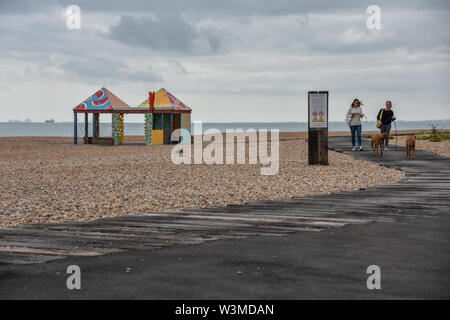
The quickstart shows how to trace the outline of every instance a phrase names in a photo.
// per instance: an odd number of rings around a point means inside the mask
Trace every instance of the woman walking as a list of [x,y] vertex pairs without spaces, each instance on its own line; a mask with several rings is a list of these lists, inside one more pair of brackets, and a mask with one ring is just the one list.
[[381,108],[377,116],[377,122],[380,121],[380,133],[384,133],[385,131],[388,135],[388,139],[387,137],[384,142],[385,144],[385,151],[388,151],[389,138],[391,127],[391,122],[397,118],[394,117],[394,113],[392,109],[392,104],[390,100],[386,101],[385,108]]
[[354,100],[349,109],[348,108],[347,117],[351,120],[349,121],[349,125],[351,132],[351,139],[353,148],[351,150],[356,151],[355,139],[355,135],[357,135],[359,150],[363,150],[362,143],[361,135],[362,125],[361,120],[364,115],[363,115],[361,106],[362,104],[358,99],[354,99]]

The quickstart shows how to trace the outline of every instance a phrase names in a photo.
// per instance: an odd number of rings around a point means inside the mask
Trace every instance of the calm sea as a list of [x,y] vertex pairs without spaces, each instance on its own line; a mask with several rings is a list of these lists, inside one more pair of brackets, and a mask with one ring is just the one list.
[[[52,123],[30,122],[0,122],[0,137],[19,136],[59,136],[68,137],[73,136],[73,123],[69,122]],[[239,123],[203,123],[202,127],[204,131],[208,129],[213,128],[223,131],[226,129],[268,129],[278,129],[282,132],[296,132],[307,131],[307,122],[275,122],[249,123],[241,122]],[[427,121],[396,121],[397,130],[411,130],[430,129],[431,125],[435,125],[440,129],[450,129],[450,120],[431,120]],[[125,123],[125,135],[144,135],[144,123]],[[349,129],[343,121],[341,122],[329,122],[329,131],[345,131]],[[102,136],[106,136],[111,135],[111,123],[102,123],[100,130]],[[370,121],[363,124],[363,130],[369,131],[376,130],[375,121]],[[84,130],[81,123],[79,126],[79,137],[83,134]]]

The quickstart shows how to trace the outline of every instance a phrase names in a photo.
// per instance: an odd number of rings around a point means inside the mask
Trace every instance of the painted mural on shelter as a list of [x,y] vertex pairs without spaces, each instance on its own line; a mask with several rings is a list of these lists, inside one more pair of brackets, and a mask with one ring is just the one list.
[[111,110],[112,106],[105,88],[102,88],[75,107],[76,110]]

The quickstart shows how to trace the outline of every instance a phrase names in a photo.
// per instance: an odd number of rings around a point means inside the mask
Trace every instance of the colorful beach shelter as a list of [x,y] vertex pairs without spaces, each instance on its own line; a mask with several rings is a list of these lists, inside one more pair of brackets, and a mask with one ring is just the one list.
[[86,99],[74,108],[74,110],[80,110],[78,111],[87,110],[109,110],[129,108],[131,107],[123,101],[110,91],[103,87],[95,93]]
[[[144,118],[145,124],[144,128],[145,144],[154,144],[191,143],[191,115],[192,109],[188,107],[182,102],[163,88],[156,92],[149,91],[147,94],[148,98],[137,107],[131,107],[106,88],[103,87],[78,105],[73,109],[74,117],[74,144],[77,144],[78,130],[77,125],[78,121],[77,117],[79,113],[84,114],[84,136],[83,143],[88,144],[108,144],[113,145],[122,144],[124,137],[124,114],[144,114]],[[111,137],[107,136],[100,137],[100,114],[111,114]],[[89,136],[89,114],[92,114],[92,136]]]
[[[155,111],[162,110],[187,112],[191,112],[193,110],[187,106],[164,88],[162,88],[155,93],[154,108]],[[148,98],[136,107],[138,108],[150,108],[149,102],[149,98]]]

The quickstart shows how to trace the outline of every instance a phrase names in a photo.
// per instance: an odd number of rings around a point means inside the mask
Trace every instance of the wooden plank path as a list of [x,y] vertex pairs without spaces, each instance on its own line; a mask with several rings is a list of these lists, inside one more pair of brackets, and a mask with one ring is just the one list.
[[22,226],[18,228],[0,229],[0,263],[17,264],[42,263],[71,256],[97,256],[111,254],[123,251],[140,249],[151,250],[186,244],[197,244],[220,239],[243,239],[256,236],[283,236],[293,232],[314,232],[356,224],[364,224],[376,221],[391,221],[419,216],[433,215],[448,213],[450,204],[450,159],[422,151],[416,151],[416,160],[407,160],[403,148],[385,153],[382,159],[375,159],[370,151],[352,152],[349,147],[349,137],[330,137],[330,147],[336,151],[352,154],[356,158],[377,162],[387,167],[400,169],[406,172],[406,178],[393,183],[360,190],[325,195],[304,197],[278,201],[250,201],[244,205],[195,209],[187,209],[181,212],[168,212],[103,219],[92,221],[74,221],[56,224],[36,224]]

